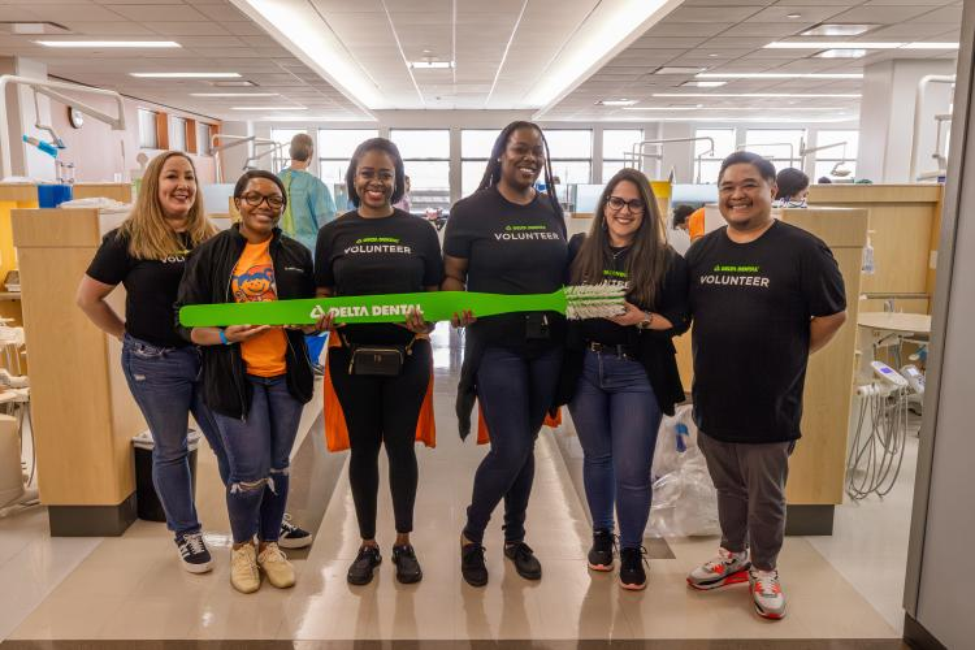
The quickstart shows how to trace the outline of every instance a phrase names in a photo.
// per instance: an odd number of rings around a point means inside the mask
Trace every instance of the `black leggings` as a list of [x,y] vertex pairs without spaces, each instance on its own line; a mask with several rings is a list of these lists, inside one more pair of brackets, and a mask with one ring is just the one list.
[[381,445],[385,443],[389,466],[389,478],[397,532],[404,534],[412,531],[414,506],[418,480],[415,440],[417,422],[429,382],[432,355],[429,341],[417,340],[412,348],[412,354],[407,356],[400,375],[393,377],[348,375],[349,351],[343,347],[330,348],[329,353],[329,367],[336,394],[341,404],[348,428],[351,451],[349,470],[350,481],[361,537],[367,540],[375,539],[379,480],[378,457]]

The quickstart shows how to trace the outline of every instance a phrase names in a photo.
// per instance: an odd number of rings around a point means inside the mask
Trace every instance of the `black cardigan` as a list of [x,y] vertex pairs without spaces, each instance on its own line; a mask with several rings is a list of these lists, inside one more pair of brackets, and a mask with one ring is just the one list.
[[[187,261],[176,304],[177,330],[186,340],[192,342],[191,329],[178,324],[179,309],[182,305],[231,303],[235,301],[230,289],[233,272],[247,241],[239,232],[239,226],[235,223],[231,228],[216,235],[192,251]],[[201,346],[203,356],[202,373],[204,401],[210,409],[225,416],[244,419],[251,409],[252,388],[246,377],[245,368],[239,344]],[[309,251],[302,244],[282,234],[279,228],[275,228],[269,250],[275,274],[277,294],[280,300],[315,297],[312,261]],[[286,380],[290,394],[300,402],[307,403],[312,398],[314,377],[308,358],[304,334],[299,330],[287,329],[286,334],[288,345],[286,352]]]
[[[629,328],[627,348],[644,367],[661,411],[668,415],[674,415],[674,406],[686,400],[676,361],[676,351],[671,338],[686,332],[690,324],[688,301],[688,282],[686,262],[674,249],[667,245],[667,270],[662,283],[658,290],[656,302],[651,311],[664,317],[675,326],[668,330],[641,330],[635,327]],[[565,355],[558,393],[558,405],[566,404],[571,401],[582,373],[586,347],[580,321],[569,321]],[[570,267],[585,238],[585,234],[573,236],[569,244]]]

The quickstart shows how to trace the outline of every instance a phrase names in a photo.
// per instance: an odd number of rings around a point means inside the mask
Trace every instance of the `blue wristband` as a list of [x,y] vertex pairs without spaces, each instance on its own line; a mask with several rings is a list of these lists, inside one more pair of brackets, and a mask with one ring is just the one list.
[[218,330],[220,339],[223,345],[230,345],[231,343],[226,336],[225,329],[219,328]]

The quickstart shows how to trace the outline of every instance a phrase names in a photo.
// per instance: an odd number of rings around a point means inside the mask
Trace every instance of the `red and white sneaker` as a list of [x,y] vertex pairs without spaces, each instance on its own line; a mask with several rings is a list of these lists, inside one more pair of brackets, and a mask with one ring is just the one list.
[[769,571],[762,571],[752,568],[749,572],[749,580],[754,604],[758,615],[766,619],[779,620],[785,617],[786,602],[781,586],[777,570]]
[[719,548],[719,555],[693,570],[687,577],[687,582],[690,587],[700,590],[708,590],[748,581],[748,571],[751,567],[747,551],[733,553],[724,548]]

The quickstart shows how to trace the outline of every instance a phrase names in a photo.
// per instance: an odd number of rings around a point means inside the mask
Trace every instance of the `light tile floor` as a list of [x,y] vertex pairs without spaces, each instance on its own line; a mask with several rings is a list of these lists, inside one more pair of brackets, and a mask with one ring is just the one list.
[[[441,330],[437,338],[438,381],[436,407],[440,431],[437,450],[419,448],[421,475],[413,540],[426,577],[419,585],[405,586],[396,583],[388,553],[394,532],[388,492],[381,492],[379,538],[385,559],[372,585],[349,587],[344,574],[358,547],[357,526],[344,472],[307,558],[294,561],[300,577],[294,589],[282,591],[266,585],[254,596],[239,595],[229,586],[227,527],[221,488],[211,458],[200,459],[199,505],[216,558],[215,572],[198,577],[179,570],[169,535],[162,525],[139,522],[122,538],[84,541],[43,539],[43,551],[20,550],[32,559],[20,575],[2,563],[0,599],[22,601],[21,623],[8,636],[17,639],[459,639],[895,638],[899,635],[835,567],[804,538],[789,538],[781,557],[791,612],[786,620],[773,624],[755,617],[744,585],[708,594],[690,591],[683,580],[688,569],[714,552],[715,539],[670,539],[675,560],[651,560],[651,584],[644,593],[619,590],[613,575],[593,575],[584,567],[589,538],[587,518],[548,430],[541,435],[537,450],[537,475],[529,514],[528,539],[543,563],[545,575],[541,582],[524,582],[502,556],[500,523],[494,519],[485,542],[491,579],[486,589],[474,589],[462,582],[458,564],[458,540],[476,466],[486,450],[458,440],[453,423],[453,389],[458,367],[457,336]],[[87,557],[60,555],[52,551],[61,544],[89,544]],[[19,620],[0,604],[1,620]]]

